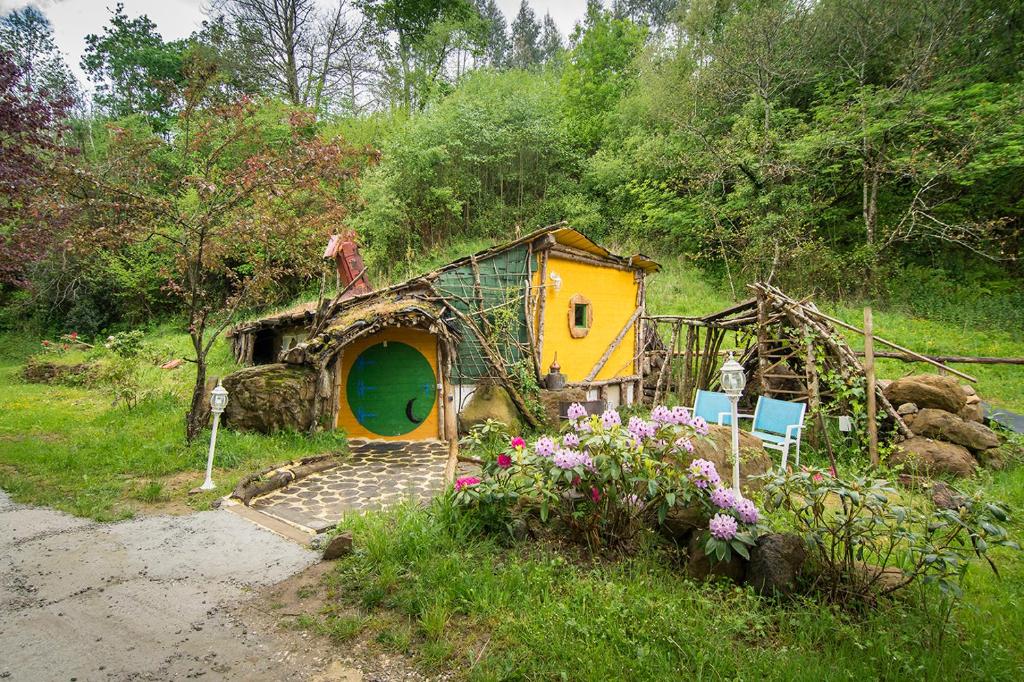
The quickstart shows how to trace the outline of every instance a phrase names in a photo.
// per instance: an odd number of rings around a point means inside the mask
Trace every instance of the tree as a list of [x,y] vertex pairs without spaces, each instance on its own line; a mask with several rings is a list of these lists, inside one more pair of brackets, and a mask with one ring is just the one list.
[[211,7],[216,21],[227,31],[236,51],[245,60],[240,64],[248,71],[260,74],[264,92],[279,94],[294,106],[307,106],[319,111],[328,109],[335,96],[349,93],[352,80],[361,69],[361,64],[351,57],[367,40],[361,16],[351,11],[345,0],[338,0],[334,6],[321,12],[315,0],[216,0]]
[[169,255],[173,265],[166,274],[165,290],[181,298],[196,364],[195,384],[186,423],[186,436],[191,441],[203,426],[208,353],[239,310],[266,299],[285,275],[307,275],[318,270],[324,240],[347,217],[354,178],[372,152],[350,148],[340,140],[326,141],[318,137],[312,114],[293,110],[264,112],[249,99],[205,109],[200,105],[210,100],[209,90],[219,88],[215,66],[190,56],[185,65],[188,86],[183,93],[183,106],[171,137],[161,139],[132,128],[114,126],[110,152],[101,164],[72,163],[65,174],[69,199],[76,213],[70,233],[83,249],[102,250],[149,241]]
[[488,66],[499,68],[503,68],[507,66],[510,56],[510,45],[506,19],[494,0],[476,0],[477,11],[484,23],[486,38],[483,54],[483,63]]
[[60,97],[31,77],[32,65],[20,67],[12,52],[0,48],[0,132],[0,207],[0,285],[26,286],[25,269],[44,255],[57,221],[52,212],[53,203],[50,167],[54,156],[65,153],[60,141],[61,126],[74,100],[66,93]]
[[165,43],[151,20],[144,15],[131,19],[124,13],[124,4],[118,3],[108,24],[100,35],[90,34],[86,36],[86,49],[80,65],[95,85],[94,100],[97,106],[111,117],[118,118],[134,115],[142,115],[160,131],[166,131],[174,115],[183,81],[182,70],[186,44],[180,41]]
[[[383,65],[384,81],[382,88],[385,99],[406,109],[422,108],[445,78],[446,68],[452,55],[470,45],[482,46],[486,39],[486,25],[475,7],[467,0],[357,0],[357,4],[374,28],[378,56]],[[462,70],[456,66],[456,77]]]
[[643,47],[646,32],[628,20],[616,19],[608,12],[591,5],[585,23],[576,27],[573,38],[575,46],[569,54],[562,78],[565,116],[583,146],[592,151],[607,132],[612,111],[621,97],[631,86],[636,76],[633,61]]
[[559,60],[564,50],[564,46],[561,34],[550,13],[546,13],[543,22],[542,30],[539,47],[541,61],[545,63],[553,63]]
[[47,18],[37,9],[31,5],[19,10],[15,9],[0,19],[0,49],[7,49],[13,56],[13,60],[22,74],[21,79],[29,91],[38,94],[47,93],[55,100],[61,100],[67,97],[78,98],[78,85],[55,43],[52,28]]
[[541,27],[538,23],[534,12],[526,0],[522,0],[519,11],[511,26],[511,56],[510,63],[513,68],[524,69],[531,69],[541,62],[541,48],[539,42]]

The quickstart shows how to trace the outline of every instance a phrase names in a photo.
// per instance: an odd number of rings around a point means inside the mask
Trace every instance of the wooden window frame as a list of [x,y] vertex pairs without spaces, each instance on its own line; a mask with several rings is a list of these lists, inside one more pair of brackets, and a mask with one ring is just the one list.
[[[568,321],[570,334],[572,338],[577,339],[586,337],[593,325],[593,306],[590,300],[580,294],[575,294],[569,300]],[[576,324],[576,308],[580,305],[586,305],[586,326],[581,327]]]

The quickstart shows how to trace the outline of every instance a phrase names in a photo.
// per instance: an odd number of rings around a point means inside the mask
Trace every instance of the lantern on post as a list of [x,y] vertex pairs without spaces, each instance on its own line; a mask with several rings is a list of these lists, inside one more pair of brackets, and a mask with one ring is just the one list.
[[733,466],[733,491],[737,500],[741,498],[740,485],[739,446],[738,407],[739,399],[743,392],[746,382],[745,371],[742,365],[735,360],[731,352],[721,369],[721,388],[731,402],[731,423]]
[[219,378],[217,384],[211,393],[210,402],[211,410],[213,417],[213,423],[206,472],[206,477],[204,482],[200,487],[201,490],[212,490],[216,487],[212,480],[212,467],[219,422],[221,414],[225,411],[229,396],[228,392],[222,385]]

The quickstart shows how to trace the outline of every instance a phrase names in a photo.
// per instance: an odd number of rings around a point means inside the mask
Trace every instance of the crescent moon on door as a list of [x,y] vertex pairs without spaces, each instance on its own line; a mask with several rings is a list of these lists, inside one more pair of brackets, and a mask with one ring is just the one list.
[[406,409],[406,416],[410,422],[418,424],[422,422],[422,419],[416,419],[413,414],[413,404],[417,398],[414,397],[407,402]]

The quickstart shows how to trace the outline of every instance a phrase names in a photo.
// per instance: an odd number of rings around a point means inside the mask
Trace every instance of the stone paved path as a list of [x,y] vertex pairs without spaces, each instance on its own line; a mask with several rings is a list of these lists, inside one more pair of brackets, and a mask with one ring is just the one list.
[[442,489],[444,469],[447,457],[447,444],[440,441],[375,441],[353,440],[349,443],[352,455],[337,467],[305,478],[254,500],[251,507],[269,515],[319,531],[335,525],[346,512],[382,509],[410,498],[417,502],[429,500]]

